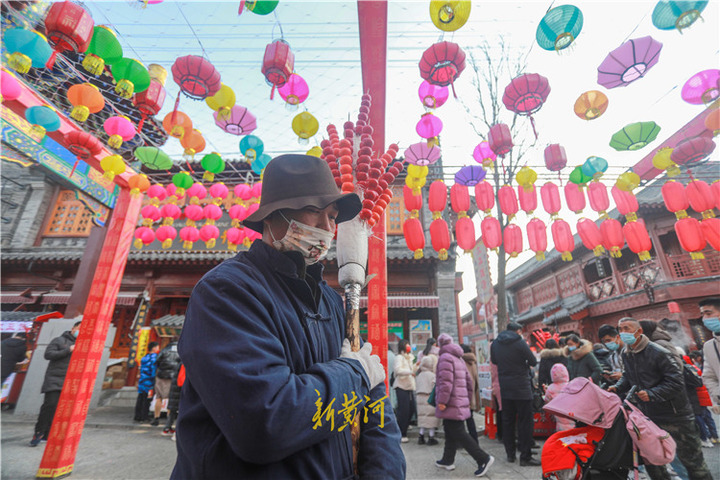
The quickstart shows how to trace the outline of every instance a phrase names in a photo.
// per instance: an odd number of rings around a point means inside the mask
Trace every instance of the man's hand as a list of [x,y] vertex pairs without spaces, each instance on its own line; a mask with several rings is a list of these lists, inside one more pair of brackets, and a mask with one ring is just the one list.
[[622,373],[620,372],[615,372],[607,375],[608,378],[613,381],[616,382],[622,377]]
[[644,390],[636,392],[636,395],[640,400],[645,402],[649,402],[650,400],[648,393]]
[[617,392],[617,388],[616,386],[612,386],[607,389],[608,392],[616,393]]
[[719,415],[720,415],[720,405],[713,405],[711,408],[714,414]]
[[446,404],[438,404],[437,407],[438,407],[440,411],[445,411],[447,407]]
[[70,351],[73,352],[75,347],[75,344],[71,344],[69,347]]
[[385,371],[378,355],[372,355],[372,343],[366,342],[358,352],[352,352],[349,340],[345,339],[343,342],[340,358],[349,358],[357,360],[363,368],[370,382],[370,388],[371,390],[385,380]]

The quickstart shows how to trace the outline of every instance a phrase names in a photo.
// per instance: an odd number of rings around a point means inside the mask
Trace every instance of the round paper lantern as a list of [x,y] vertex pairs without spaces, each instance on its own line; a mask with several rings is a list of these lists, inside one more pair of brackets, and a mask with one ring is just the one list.
[[647,261],[651,259],[650,251],[652,248],[652,243],[643,220],[639,219],[638,221],[627,222],[623,227],[623,233],[629,248],[633,253],[638,254],[641,261]]
[[206,142],[200,131],[196,129],[192,129],[192,130],[185,133],[180,142],[185,149],[183,154],[193,159],[195,154],[200,152],[204,150],[206,146]]
[[203,208],[199,205],[195,203],[190,204],[186,205],[183,212],[186,218],[186,225],[194,227],[200,221],[204,218]]
[[284,85],[278,88],[278,92],[283,100],[285,101],[288,106],[294,107],[304,102],[309,97],[309,88],[305,80],[299,74],[292,73]]
[[658,150],[658,151],[654,156],[652,160],[653,166],[657,169],[662,171],[666,171],[668,177],[673,177],[679,175],[681,172],[678,166],[672,161],[671,156],[673,149],[668,147],[665,147]]
[[490,213],[495,204],[495,194],[492,185],[486,181],[481,181],[475,185],[475,198],[478,209],[483,211],[486,215]]
[[600,157],[592,156],[587,158],[587,159],[581,168],[582,172],[585,176],[592,177],[592,179],[596,181],[600,179],[608,167],[608,162],[604,159]]
[[403,199],[405,208],[410,212],[412,218],[417,218],[419,214],[419,211],[422,207],[422,196],[419,194],[414,194],[411,188],[407,186],[403,186]]
[[469,166],[465,166],[456,172],[454,178],[456,183],[468,187],[473,186],[484,179],[486,175],[486,172],[481,165],[471,165]]
[[247,135],[253,132],[257,128],[256,117],[246,108],[235,104],[231,109],[227,118],[221,118],[215,114],[213,114],[216,125],[226,132],[235,135]]
[[144,206],[141,210],[141,215],[143,218],[142,224],[149,227],[150,226],[161,218],[161,213],[159,208],[154,204],[150,204]]
[[532,214],[537,207],[538,202],[537,197],[537,191],[535,185],[531,185],[529,190],[528,190],[521,186],[518,186],[517,190],[520,207],[523,211],[529,215]]
[[720,218],[706,218],[701,221],[701,228],[703,232],[705,238],[708,244],[710,244],[713,249],[720,251]]
[[661,128],[654,122],[638,122],[627,125],[613,135],[609,144],[617,151],[633,151],[644,147],[656,139]]
[[563,5],[551,9],[547,12],[540,22],[536,31],[536,39],[539,46],[545,50],[552,51],[552,50],[559,51],[569,47],[581,32],[583,24],[583,15],[579,8],[572,5]]
[[656,5],[652,15],[652,22],[655,27],[662,30],[671,30],[675,28],[679,31],[689,27],[699,18],[701,13],[708,3],[708,0],[692,1],[672,1],[659,1]]
[[282,39],[278,39],[266,46],[261,70],[266,79],[267,84],[272,85],[271,95],[270,98],[273,99],[275,89],[281,87],[286,83],[293,72],[294,68],[294,55],[290,48],[289,44]]
[[11,68],[19,73],[24,74],[28,72],[30,67],[37,68],[44,68],[51,56],[53,51],[47,41],[46,37],[37,32],[23,28],[11,28],[4,31],[3,36],[3,41],[6,51],[9,55],[8,64]]
[[535,252],[536,260],[540,261],[545,259],[545,251],[547,248],[547,238],[546,227],[542,220],[533,217],[527,224],[526,228],[529,246],[531,250]]
[[641,180],[639,175],[633,172],[625,172],[619,176],[616,182],[615,186],[619,189],[626,192],[630,192],[639,186]]
[[231,251],[236,251],[238,246],[246,240],[244,229],[240,229],[235,227],[231,227],[226,230],[225,234],[228,244],[228,249]]
[[201,100],[214,95],[221,89],[221,76],[211,62],[202,57],[194,55],[187,55],[176,59],[171,69],[173,75],[173,79],[178,85],[183,93],[191,99]]
[[255,14],[260,15],[267,15],[273,12],[277,6],[280,0],[245,0],[245,7],[250,11]]
[[438,258],[441,260],[447,260],[448,256],[448,250],[450,247],[450,235],[447,223],[443,218],[436,218],[431,222],[430,227],[431,243],[435,251],[438,252]]
[[165,189],[162,185],[158,184],[154,184],[147,190],[147,194],[150,199],[151,204],[157,206],[162,201],[166,198],[167,193]]
[[551,182],[546,182],[541,188],[541,198],[544,210],[554,218],[561,208],[560,196],[558,186]]
[[404,154],[405,161],[411,164],[422,166],[426,166],[434,163],[441,158],[441,149],[435,145],[428,145],[425,141],[410,145],[405,151]]
[[582,189],[576,184],[569,182],[564,186],[564,193],[567,205],[569,209],[573,211],[574,213],[579,214],[584,210],[586,203],[584,193]]
[[49,62],[48,69],[53,67],[55,54],[65,51],[81,53],[86,51],[90,43],[93,32],[94,22],[91,15],[78,4],[68,1],[53,3],[47,12],[44,21],[46,35],[49,43],[55,50]]
[[198,241],[200,237],[199,232],[197,228],[193,226],[185,226],[180,231],[180,237],[183,241],[183,248],[188,250],[192,249],[194,242]]
[[601,219],[607,218],[607,210],[609,207],[609,199],[606,186],[600,182],[590,182],[588,186],[588,199],[591,209],[597,212]]
[[598,118],[608,109],[609,100],[605,94],[596,90],[591,90],[581,94],[574,104],[574,113],[580,118],[584,120],[593,120]]
[[150,183],[146,175],[142,174],[135,174],[128,179],[128,185],[130,189],[130,194],[134,196],[147,191],[150,186]]
[[248,211],[246,207],[240,204],[235,204],[229,209],[228,213],[232,220],[231,225],[236,228],[248,215]]
[[523,166],[516,175],[516,182],[526,190],[531,190],[534,184],[537,179],[537,174],[534,170],[527,166]]
[[213,152],[206,155],[202,158],[201,163],[202,168],[205,169],[205,173],[203,175],[203,180],[206,181],[213,182],[215,174],[218,174],[223,172],[225,168],[225,163],[221,156],[217,152]]
[[104,173],[104,177],[112,181],[116,175],[119,175],[125,172],[126,168],[126,165],[123,159],[120,155],[111,155],[105,157],[101,160],[100,165]]
[[169,170],[174,165],[170,157],[157,147],[139,147],[134,150],[134,155],[143,165],[152,170]]
[[152,229],[146,226],[142,226],[137,228],[134,235],[135,239],[133,244],[137,250],[141,249],[144,245],[146,246],[152,243],[155,239],[155,234]]
[[549,82],[545,76],[531,73],[521,75],[513,79],[506,87],[502,99],[503,103],[507,109],[519,115],[524,115],[528,116],[538,111],[547,99],[550,92]]
[[454,90],[454,82],[459,76],[465,68],[465,54],[458,44],[446,41],[434,44],[425,50],[419,63],[419,68],[421,77],[432,85],[443,86],[452,85]]
[[5,71],[0,77],[0,98],[3,102],[7,100],[14,100],[20,97],[22,93],[22,88],[17,78],[9,71]]
[[517,257],[519,253],[521,253],[523,249],[522,231],[521,231],[520,227],[514,224],[508,224],[503,231],[503,243],[505,251],[513,258]]
[[91,134],[87,132],[78,130],[72,130],[64,136],[64,140],[67,146],[68,150],[80,160],[85,161],[89,160],[90,158],[98,155],[102,152],[103,146],[99,140]]
[[467,216],[458,218],[455,227],[455,235],[458,246],[466,253],[470,253],[475,246],[476,242],[475,229],[474,224],[471,218]]
[[680,219],[688,216],[686,211],[690,205],[684,186],[677,181],[671,180],[662,185],[661,191],[663,199],[668,210],[676,215],[676,219]]
[[428,166],[421,166],[410,164],[407,170],[406,185],[413,189],[413,193],[417,195],[421,193],[421,188],[425,185],[428,172]]
[[194,183],[194,181],[190,174],[186,172],[180,172],[173,175],[172,179],[172,183],[176,188],[176,194],[180,199],[184,196],[187,189],[191,188]]
[[416,131],[419,136],[426,139],[431,139],[437,137],[442,132],[443,124],[439,117],[436,116],[431,113],[424,113],[416,125]]
[[503,213],[508,216],[508,221],[512,220],[519,210],[517,197],[512,186],[505,184],[498,191],[498,203]]
[[547,169],[554,172],[562,170],[567,165],[567,156],[564,147],[558,144],[551,144],[546,147],[544,151],[544,161]]
[[219,236],[219,230],[217,226],[211,224],[207,224],[199,229],[199,237],[205,244],[207,249],[214,248],[216,244],[216,240]]
[[691,258],[695,260],[704,259],[704,255],[701,251],[705,248],[707,243],[700,223],[697,219],[691,217],[687,217],[676,220],[675,229],[680,244],[683,249],[690,253]]
[[484,141],[478,144],[475,148],[473,152],[473,157],[475,161],[481,164],[486,168],[490,168],[493,164],[497,158],[497,154],[492,151],[488,142]]
[[108,144],[111,148],[117,149],[121,146],[123,141],[129,141],[134,137],[136,132],[133,124],[127,117],[118,115],[107,118],[103,124],[104,131],[109,135]]
[[581,218],[577,223],[577,231],[585,247],[593,252],[595,256],[600,256],[606,251],[602,244],[602,235],[600,229],[596,223],[589,219],[585,218]]
[[114,91],[122,97],[128,99],[132,98],[133,92],[144,92],[150,85],[150,76],[146,67],[136,59],[122,58],[111,65],[111,73],[117,84]]
[[212,203],[206,205],[203,209],[203,214],[206,220],[206,225],[214,225],[214,223],[222,217],[222,209],[217,205]]
[[428,109],[434,109],[443,105],[447,100],[449,96],[449,90],[447,87],[434,85],[426,81],[423,81],[418,90],[418,95],[424,107]]
[[105,105],[104,97],[96,86],[89,83],[77,84],[70,87],[67,92],[67,96],[68,100],[73,106],[70,116],[79,122],[85,122],[91,113],[96,113],[102,110]]
[[138,92],[133,95],[133,104],[137,107],[141,114],[141,118],[137,125],[138,133],[142,130],[146,117],[152,115],[157,115],[163,106],[166,95],[166,91],[162,83],[158,80],[154,78],[151,78],[150,86],[144,92]]
[[608,89],[627,85],[641,78],[658,62],[662,44],[651,37],[648,36],[629,40],[613,51],[607,56],[598,68],[598,83]]
[[114,32],[106,26],[102,25],[94,26],[91,39],[82,62],[83,68],[93,75],[100,75],[104,70],[105,64],[111,65],[123,58],[123,49]]
[[486,248],[497,252],[498,249],[502,243],[502,231],[500,223],[498,219],[491,216],[486,216],[481,222],[481,227],[482,241]]
[[430,186],[428,196],[428,203],[429,209],[432,213],[433,220],[439,219],[446,207],[447,203],[447,187],[442,180],[435,180]]
[[408,247],[414,254],[414,258],[417,260],[423,258],[423,251],[425,244],[425,240],[422,225],[418,218],[408,218],[403,224],[403,232],[406,243]]
[[469,17],[471,9],[471,0],[432,0],[430,3],[430,17],[434,25],[439,29],[446,32],[450,32],[455,31],[462,27],[467,21]]
[[631,192],[623,191],[615,186],[611,188],[611,194],[614,200],[619,213],[625,216],[630,221],[637,220],[636,213],[639,208],[637,198]]
[[708,157],[714,150],[716,145],[712,140],[703,136],[699,136],[686,139],[678,143],[673,150],[671,156],[672,161],[679,165],[687,166],[691,166],[698,163]]
[[169,225],[163,225],[158,228],[156,232],[156,238],[161,242],[163,250],[164,249],[170,248],[174,239],[177,237],[177,230],[173,227]]
[[574,249],[574,241],[570,226],[567,222],[561,219],[556,219],[551,226],[551,230],[556,250],[561,253],[561,257],[563,261],[572,261],[572,252]]
[[709,131],[713,133],[713,136],[718,136],[720,133],[720,108],[716,108],[709,113],[706,117],[704,123],[706,127]]
[[32,131],[40,136],[44,136],[46,132],[50,132],[57,131],[61,125],[60,119],[57,113],[53,108],[46,106],[33,106],[25,109],[25,118],[32,126]]
[[162,216],[163,220],[162,224],[166,226],[171,225],[175,222],[174,221],[180,218],[183,213],[176,203],[167,203],[161,207],[160,212],[161,217]]
[[569,177],[569,182],[573,183],[577,185],[585,186],[589,182],[593,180],[593,177],[585,175],[582,170],[582,166],[578,166],[574,168]]
[[470,207],[470,199],[468,187],[457,183],[451,187],[450,191],[451,207],[454,212],[458,213],[458,217],[461,218],[467,216],[467,211]]
[[[166,194],[168,198],[171,203],[177,203],[178,200],[184,198],[185,194],[185,188],[181,188],[177,187],[174,183],[171,183],[166,186]],[[192,178],[190,178],[190,182],[188,186],[192,186]],[[186,172],[179,172],[182,173],[188,173]],[[173,179],[176,177],[173,175]],[[186,175],[189,177],[189,174]]]
[[213,198],[216,205],[221,205],[222,201],[226,199],[229,193],[228,187],[222,182],[219,182],[212,185],[208,190],[209,194]]
[[691,207],[697,212],[702,214],[703,218],[710,218],[714,217],[713,209],[715,205],[715,199],[712,191],[709,185],[705,181],[694,179],[687,184],[686,189],[686,195]]
[[188,189],[186,193],[190,200],[189,203],[192,204],[199,204],[201,200],[205,199],[207,195],[207,189],[200,182],[196,182]]
[[259,137],[252,135],[247,135],[240,140],[239,145],[240,152],[244,155],[246,162],[251,163],[263,153],[264,145],[262,141]]
[[710,186],[711,190],[713,194],[715,203],[715,209],[716,207],[719,211],[720,209],[720,180],[715,180]]
[[682,89],[681,96],[687,103],[700,105],[705,104],[710,104],[720,96],[720,70],[716,69],[709,69],[697,73],[687,80]]
[[319,122],[313,115],[306,111],[300,113],[293,118],[292,123],[292,129],[299,138],[299,144],[308,144],[308,139],[316,134],[319,128]]
[[489,131],[488,138],[488,142],[492,151],[498,155],[503,156],[510,152],[510,151],[514,145],[512,139],[509,127],[503,123],[499,123],[492,126]]
[[217,118],[225,118],[230,114],[231,108],[235,105],[236,97],[234,92],[231,87],[221,84],[220,88],[214,95],[205,97],[206,104],[217,114]]
[[607,218],[601,223],[600,228],[603,240],[603,245],[613,258],[620,258],[622,254],[621,251],[625,243],[622,226],[618,220],[610,218]]

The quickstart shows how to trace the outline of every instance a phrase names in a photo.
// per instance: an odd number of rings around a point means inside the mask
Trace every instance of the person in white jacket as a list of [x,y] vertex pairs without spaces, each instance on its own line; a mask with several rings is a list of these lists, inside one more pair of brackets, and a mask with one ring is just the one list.
[[704,363],[702,378],[714,404],[712,409],[715,414],[720,414],[720,297],[714,297],[701,300],[699,304],[703,322],[706,328],[713,332],[713,338],[705,342],[703,347]]
[[411,352],[409,341],[406,339],[401,339],[398,344],[398,353],[395,358],[394,369],[395,379],[393,387],[395,388],[398,403],[397,412],[397,418],[402,437],[401,442],[406,443],[409,441],[407,437],[407,432],[411,418],[416,409],[415,402],[414,393],[416,389],[416,384],[413,369],[414,358]]

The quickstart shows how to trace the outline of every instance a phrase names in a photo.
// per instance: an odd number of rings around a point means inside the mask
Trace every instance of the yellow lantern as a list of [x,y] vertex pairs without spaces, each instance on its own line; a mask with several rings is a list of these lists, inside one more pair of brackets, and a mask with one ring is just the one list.
[[104,157],[101,161],[100,165],[104,172],[104,177],[112,181],[116,175],[120,175],[126,171],[126,165],[123,159],[120,155],[112,155]]
[[311,148],[305,153],[308,155],[317,157],[321,157],[322,153],[322,148],[319,146],[315,146]]
[[469,18],[471,7],[471,0],[434,0],[430,2],[430,16],[433,23],[440,30],[449,32],[457,30],[463,26]]
[[523,166],[516,175],[516,180],[518,184],[522,186],[525,191],[528,192],[532,191],[532,187],[537,179],[537,173],[531,168],[527,166]]
[[224,119],[228,118],[232,108],[235,104],[236,98],[234,91],[229,86],[222,84],[220,88],[216,94],[205,99],[207,105],[213,110],[217,112],[217,119]]
[[619,176],[616,182],[616,186],[623,191],[630,192],[639,186],[641,180],[639,175],[633,172],[625,172]]
[[679,168],[676,163],[671,160],[671,156],[673,149],[668,147],[664,147],[659,150],[652,159],[652,163],[655,168],[659,170],[666,171],[668,177],[673,177],[679,175],[681,172]]
[[295,116],[292,121],[292,130],[298,135],[300,144],[308,144],[308,139],[316,134],[319,128],[319,122],[313,115],[306,111]]
[[413,190],[413,194],[417,195],[421,193],[421,189],[426,183],[427,177],[429,170],[427,166],[422,166],[411,164],[407,165],[407,176],[405,182],[407,186]]

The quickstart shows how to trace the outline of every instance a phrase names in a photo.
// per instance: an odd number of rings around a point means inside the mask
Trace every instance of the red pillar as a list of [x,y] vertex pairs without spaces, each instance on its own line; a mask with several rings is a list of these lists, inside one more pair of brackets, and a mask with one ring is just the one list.
[[37,474],[37,478],[57,478],[71,473],[88,410],[107,334],[132,240],[142,201],[143,195],[131,196],[128,188],[122,188],[116,203],[97,266],[83,316],[82,324],[69,367],[44,454]]
[[[368,121],[373,128],[374,151],[378,156],[384,154],[385,130],[387,38],[387,0],[358,0],[358,12],[363,88],[363,92],[371,95],[372,102]],[[387,371],[388,333],[386,241],[385,215],[383,215],[373,229],[374,234],[369,240],[368,273],[377,275],[368,284],[368,340],[373,346],[373,353],[379,355]],[[386,374],[386,386],[389,378]]]

